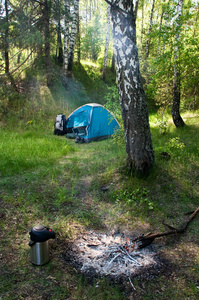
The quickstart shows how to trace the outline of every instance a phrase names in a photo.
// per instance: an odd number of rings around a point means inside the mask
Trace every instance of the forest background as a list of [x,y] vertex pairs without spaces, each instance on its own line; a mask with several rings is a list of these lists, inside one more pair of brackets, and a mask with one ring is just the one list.
[[[0,151],[1,255],[1,290],[3,299],[18,299],[31,297],[29,291],[34,287],[34,299],[110,299],[178,299],[198,297],[199,285],[198,278],[199,272],[198,241],[199,225],[197,217],[185,235],[161,240],[157,244],[158,250],[164,255],[165,269],[161,274],[132,279],[136,290],[126,283],[121,289],[120,285],[112,285],[105,279],[98,279],[91,283],[67,265],[60,253],[66,251],[68,242],[87,229],[106,231],[116,229],[139,233],[150,231],[165,231],[161,220],[166,219],[168,223],[180,224],[186,218],[185,214],[194,210],[198,205],[198,157],[199,141],[198,137],[199,75],[199,9],[197,1],[138,1],[134,3],[137,8],[137,42],[141,74],[149,110],[149,116],[156,162],[153,170],[147,179],[136,178],[126,173],[125,166],[125,146],[123,128],[113,139],[87,145],[76,145],[72,141],[53,136],[53,127],[56,115],[61,112],[67,115],[80,105],[90,102],[97,102],[103,104],[115,114],[122,126],[122,121],[117,88],[115,81],[116,75],[109,10],[105,1],[30,0],[30,1],[1,0],[0,23],[0,128],[1,132]],[[56,231],[57,236],[52,253],[54,258],[46,268],[36,269],[31,266],[29,260],[28,231],[35,222],[47,224]],[[173,122],[172,112],[176,81],[178,89],[179,109],[183,122],[179,129]],[[183,3],[182,15],[176,8]],[[165,157],[161,154],[166,152],[169,156]],[[106,193],[102,192],[101,188],[107,189]]]

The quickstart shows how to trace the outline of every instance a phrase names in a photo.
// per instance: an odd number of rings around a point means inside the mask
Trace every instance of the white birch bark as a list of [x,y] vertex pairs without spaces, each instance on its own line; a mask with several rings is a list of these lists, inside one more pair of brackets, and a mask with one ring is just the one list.
[[154,12],[155,0],[153,0],[151,10],[150,16],[149,25],[146,43],[145,59],[143,70],[144,71],[146,71],[147,67],[147,59],[149,55],[149,51],[150,39],[149,34],[150,36],[152,26],[153,16]]
[[136,44],[136,31],[135,16],[133,8],[133,2],[126,0],[118,0],[114,1],[106,1],[111,4],[111,12],[113,27],[113,34],[114,48],[117,71],[117,82],[120,99],[120,103],[125,133],[126,148],[127,156],[127,165],[130,170],[142,175],[146,175],[154,164],[154,155],[149,124],[148,114],[148,110],[143,89],[139,66],[138,51]]
[[106,40],[105,47],[104,58],[103,73],[102,75],[104,81],[106,78],[107,60],[108,62],[108,52],[110,37],[110,5],[108,5],[107,8],[107,25]]
[[70,7],[68,1],[69,0],[64,0],[64,7],[65,11],[64,18],[64,48],[63,63],[63,67],[65,76],[67,75],[68,67],[68,58],[69,40],[69,23],[70,11]]
[[149,55],[149,40],[150,40],[149,36],[151,32],[153,18],[154,10],[155,0],[153,0],[152,5],[150,16],[149,26],[148,31],[148,36],[146,42],[146,46],[145,61],[148,57]]
[[72,70],[74,54],[75,39],[77,31],[77,26],[79,11],[79,0],[74,0],[74,8],[72,24],[70,39],[69,53],[68,58],[68,70],[70,71]]

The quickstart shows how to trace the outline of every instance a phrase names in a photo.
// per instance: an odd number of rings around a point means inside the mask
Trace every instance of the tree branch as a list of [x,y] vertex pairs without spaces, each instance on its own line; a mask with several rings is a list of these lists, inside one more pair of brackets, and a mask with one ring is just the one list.
[[16,68],[11,72],[10,71],[10,75],[14,74],[21,66],[25,64],[34,51],[33,49],[31,52],[25,60]]
[[139,248],[141,248],[145,247],[149,245],[153,242],[155,238],[166,236],[173,234],[179,234],[184,233],[188,226],[191,221],[192,221],[199,211],[199,206],[191,215],[187,221],[179,228],[175,228],[169,225],[165,224],[170,230],[162,233],[149,234],[140,236],[132,241],[138,243]]

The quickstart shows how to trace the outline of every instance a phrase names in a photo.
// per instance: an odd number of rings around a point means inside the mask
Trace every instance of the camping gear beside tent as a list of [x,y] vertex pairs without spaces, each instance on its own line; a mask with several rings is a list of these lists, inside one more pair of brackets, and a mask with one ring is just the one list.
[[56,117],[56,118],[54,126],[54,134],[57,135],[62,135],[66,134],[66,119],[65,115],[61,114],[58,114]]
[[118,122],[108,110],[99,104],[94,103],[90,103],[82,106],[77,109],[72,113],[68,117],[66,121],[66,128],[67,134],[66,136],[70,138],[75,136],[77,142],[90,142],[94,140],[99,140],[107,138],[110,136],[120,127]]

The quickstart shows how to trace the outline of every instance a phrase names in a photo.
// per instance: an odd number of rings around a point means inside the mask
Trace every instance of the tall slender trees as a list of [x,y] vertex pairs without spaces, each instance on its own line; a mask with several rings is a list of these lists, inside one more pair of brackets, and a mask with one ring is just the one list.
[[110,36],[110,5],[107,5],[107,23],[106,40],[105,46],[104,61],[103,70],[102,77],[104,81],[106,78],[107,61],[108,59],[108,51]]
[[69,0],[64,0],[64,50],[63,63],[64,75],[67,76],[68,66],[68,57],[69,39],[69,29],[70,7],[68,1]]
[[117,0],[115,1],[105,1],[111,5],[111,13],[113,25],[113,37],[117,71],[117,82],[120,99],[120,103],[125,133],[126,148],[127,156],[127,165],[131,171],[135,171],[140,174],[143,175],[147,174],[154,164],[154,155],[148,117],[148,111],[141,79],[139,67],[138,50],[136,44],[136,33],[135,12],[133,2],[129,0]]
[[51,84],[51,80],[52,80],[50,68],[51,63],[50,52],[50,31],[49,27],[50,23],[50,0],[44,0],[44,2],[43,7],[44,5],[43,12],[44,27],[45,45],[45,57],[46,67],[47,85],[50,86]]
[[72,25],[70,37],[70,42],[68,58],[68,71],[72,71],[73,63],[74,53],[75,39],[77,31],[77,27],[79,11],[79,0],[74,0],[74,8],[72,20]]
[[173,96],[172,115],[173,121],[176,127],[182,127],[184,126],[184,122],[180,114],[180,100],[181,96],[180,87],[180,67],[178,62],[179,58],[179,50],[180,38],[181,24],[181,20],[183,4],[183,0],[178,0],[177,7],[177,14],[175,27],[176,27],[175,41],[174,52],[174,83]]
[[149,54],[150,39],[150,35],[152,27],[153,16],[154,12],[155,0],[153,0],[150,14],[149,24],[148,33],[146,41],[146,47],[144,60],[144,64],[143,71],[146,71],[147,67],[147,61]]
[[8,9],[8,2],[9,1],[5,0],[5,30],[4,43],[5,63],[5,72],[8,76],[9,72],[9,41],[8,43],[9,35],[9,23],[8,14],[9,16]]

